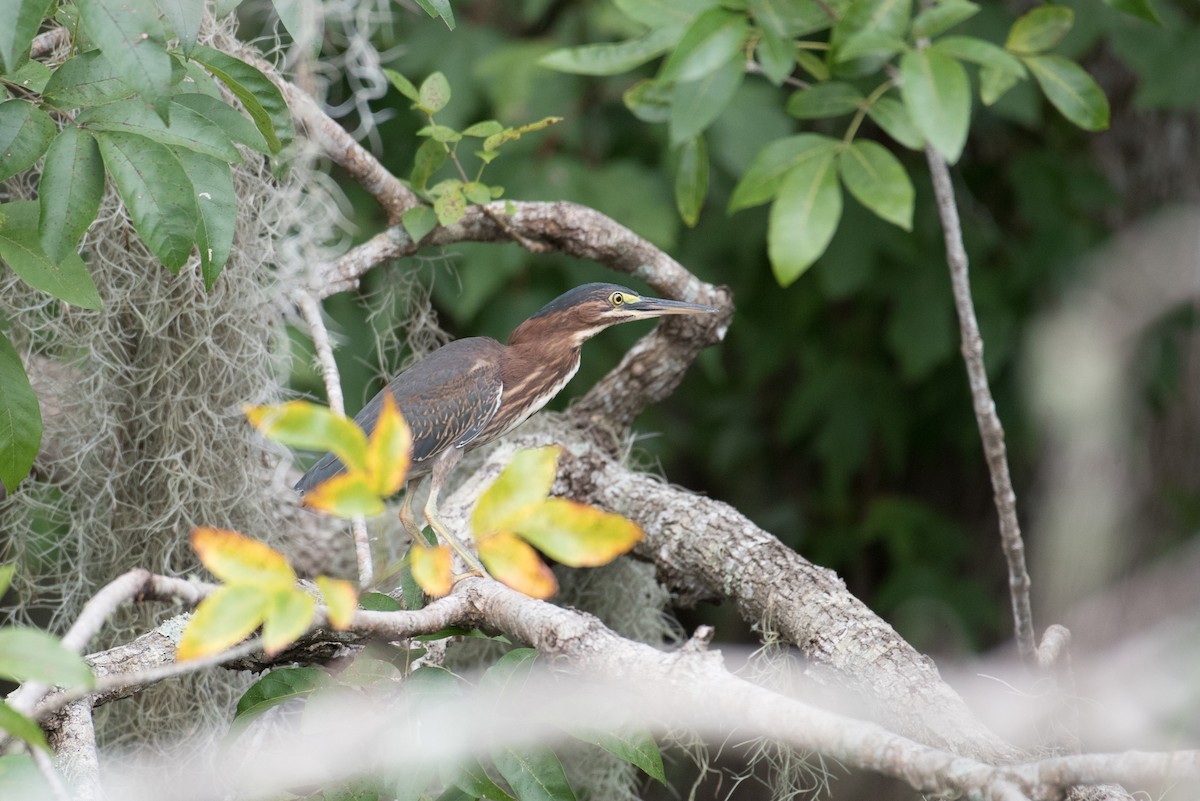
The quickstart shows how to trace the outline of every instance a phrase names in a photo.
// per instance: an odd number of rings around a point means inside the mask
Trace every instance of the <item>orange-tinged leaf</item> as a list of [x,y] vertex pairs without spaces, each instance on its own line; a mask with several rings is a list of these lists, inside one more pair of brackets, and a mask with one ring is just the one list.
[[316,599],[296,586],[275,591],[269,597],[265,618],[263,624],[263,640],[264,652],[269,656],[276,654],[283,650],[306,632],[312,623],[316,605]]
[[274,406],[246,407],[244,411],[249,421],[267,436],[291,447],[320,451],[332,451],[348,468],[361,471],[366,466],[367,440],[365,433],[350,419],[335,413],[325,407],[305,401],[294,401]]
[[391,394],[387,392],[380,415],[369,441],[366,459],[366,467],[374,490],[381,496],[386,497],[397,493],[403,484],[409,469],[412,447],[412,436],[410,428],[400,412]]
[[315,581],[324,600],[330,625],[336,630],[345,630],[350,626],[358,604],[357,590],[349,581],[334,579],[322,575],[317,577]]
[[567,499],[551,497],[519,522],[514,529],[515,533],[554,560],[571,567],[592,567],[606,564],[633,548],[643,537],[643,532],[637,524],[627,518]]
[[296,575],[283,555],[263,543],[233,531],[208,527],[198,527],[192,531],[192,545],[204,565],[219,579],[229,584],[284,585],[291,586],[296,580]]
[[452,565],[450,550],[444,546],[428,547],[415,542],[410,551],[410,564],[413,577],[419,586],[428,594],[435,597],[441,597],[449,593],[452,586]]
[[177,650],[176,659],[180,662],[220,652],[240,642],[261,624],[272,595],[259,586],[247,584],[221,586],[202,602],[196,610],[183,634]]
[[509,464],[481,496],[472,514],[472,526],[477,538],[481,539],[494,532],[511,530],[515,522],[547,497],[555,479],[560,450],[556,445],[518,451]]
[[303,496],[302,503],[307,506],[325,511],[340,517],[350,518],[359,515],[369,517],[381,514],[385,509],[383,502],[368,481],[364,472],[354,471],[340,474],[314,487]]
[[551,597],[557,590],[557,582],[551,570],[541,559],[533,548],[513,534],[506,532],[500,532],[481,539],[477,542],[480,559],[492,576],[505,584],[534,598],[545,599]]

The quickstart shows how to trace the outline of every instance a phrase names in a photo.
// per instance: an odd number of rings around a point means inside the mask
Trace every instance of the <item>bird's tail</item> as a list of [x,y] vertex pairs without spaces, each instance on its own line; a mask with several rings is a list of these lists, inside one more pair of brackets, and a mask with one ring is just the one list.
[[303,495],[317,485],[345,471],[344,466],[332,453],[328,453],[308,470],[295,485],[294,489]]

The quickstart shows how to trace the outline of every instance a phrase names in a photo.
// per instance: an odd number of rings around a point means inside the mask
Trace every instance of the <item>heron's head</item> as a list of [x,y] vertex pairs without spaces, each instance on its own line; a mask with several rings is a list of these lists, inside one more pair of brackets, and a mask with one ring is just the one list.
[[591,283],[574,288],[550,302],[514,331],[509,344],[536,338],[550,339],[556,344],[568,344],[573,347],[578,347],[601,331],[615,324],[670,315],[683,315],[716,313],[717,309],[702,305],[643,296],[626,287],[609,283]]

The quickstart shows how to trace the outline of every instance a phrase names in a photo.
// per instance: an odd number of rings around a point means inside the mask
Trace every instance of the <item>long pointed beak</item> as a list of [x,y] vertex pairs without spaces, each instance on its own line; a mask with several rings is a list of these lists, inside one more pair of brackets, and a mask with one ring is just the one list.
[[648,317],[670,315],[684,315],[710,313],[716,313],[718,309],[703,305],[664,299],[642,297],[636,302],[627,307]]

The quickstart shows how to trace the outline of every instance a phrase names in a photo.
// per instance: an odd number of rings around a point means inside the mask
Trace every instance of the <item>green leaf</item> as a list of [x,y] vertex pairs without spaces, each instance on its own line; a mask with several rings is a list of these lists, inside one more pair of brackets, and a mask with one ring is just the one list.
[[902,38],[874,30],[868,29],[859,31],[847,37],[834,51],[834,61],[838,63],[866,59],[886,60],[908,48]]
[[1020,60],[1002,48],[982,39],[966,36],[947,36],[934,43],[931,48],[950,57],[971,62],[1024,77],[1027,73]]
[[28,285],[81,308],[100,309],[102,304],[95,286],[85,264],[77,254],[69,252],[57,263],[50,260],[42,250],[38,226],[38,203],[34,201],[21,201],[0,205],[0,214],[8,219],[0,232],[0,258]]
[[519,647],[507,652],[486,670],[480,680],[480,688],[490,692],[500,693],[511,687],[519,688],[524,685],[539,655],[535,648]]
[[637,729],[613,733],[588,730],[570,730],[571,735],[583,741],[595,744],[622,760],[634,765],[651,777],[666,785],[665,771],[660,750],[653,736],[648,731]]
[[519,751],[505,747],[493,753],[493,762],[520,801],[572,801],[576,798],[557,756],[549,749],[529,749]]
[[[4,598],[3,597],[11,586],[11,580],[16,570],[16,564],[0,565],[0,598]],[[1,331],[0,333],[0,351],[3,351],[6,347],[15,355],[11,345]],[[7,358],[6,354],[0,352],[0,360]],[[5,368],[1,360],[0,363],[0,370],[4,370]],[[5,374],[5,381],[9,377]],[[40,418],[38,422],[40,428]]]
[[172,59],[162,47],[163,36],[155,4],[149,0],[76,0],[84,31],[115,69],[120,78],[137,90],[145,103],[149,104],[160,117],[166,120],[172,80]]
[[852,195],[861,203],[881,218],[907,231],[912,231],[914,189],[908,173],[894,155],[883,146],[868,140],[858,140],[839,154],[839,168],[843,182]]
[[[11,494],[31,469],[40,447],[42,432],[42,422],[38,401],[26,374],[21,360],[15,349],[4,334],[0,331],[0,483]],[[1,568],[5,573],[0,598],[4,594],[14,569],[11,564]]]
[[624,517],[564,498],[550,498],[535,506],[530,513],[516,520],[513,529],[515,533],[552,559],[570,567],[593,567],[606,564],[633,548],[643,537],[643,532],[636,524]]
[[271,153],[277,154],[291,143],[294,133],[290,111],[279,89],[261,71],[238,59],[208,47],[198,45],[191,56],[206,68],[232,92],[242,104],[271,149]]
[[678,163],[676,168],[675,191],[676,205],[681,217],[690,228],[696,225],[707,194],[709,177],[709,164],[706,144],[703,136],[698,135],[680,145]]
[[1149,0],[1103,0],[1107,5],[1126,14],[1139,18],[1160,26],[1162,25],[1162,21]]
[[757,60],[761,67],[764,76],[775,86],[781,86],[796,66],[795,47],[792,41],[780,37],[763,26],[759,29],[760,37],[755,51]]
[[406,608],[395,599],[388,595],[377,592],[367,592],[360,596],[359,601],[359,606],[365,610],[387,612],[404,610],[402,609]]
[[865,75],[875,72],[891,57],[891,53],[843,60],[837,55],[842,47],[846,45],[856,36],[869,32],[879,39],[887,37],[893,40],[902,40],[908,32],[912,9],[912,0],[853,0],[833,28],[831,42],[840,73],[852,76]]
[[450,127],[444,125],[436,124],[434,125],[425,126],[417,131],[417,135],[431,138],[438,142],[447,143],[459,142],[462,138],[462,134]]
[[653,124],[666,122],[670,119],[673,88],[671,84],[651,79],[647,79],[636,83],[623,93],[623,103],[641,121]]
[[1098,131],[1108,128],[1110,113],[1109,104],[1102,91],[1089,74],[1077,64],[1065,58],[1055,55],[1028,56],[1023,60],[1033,74],[1048,99],[1069,121],[1086,130]]
[[718,5],[718,0],[614,0],[614,5],[629,18],[649,28],[673,27],[681,29],[691,23],[700,12]]
[[[175,95],[171,102],[185,107],[221,130],[233,141],[265,155],[269,155],[271,151],[265,139],[252,121],[227,103],[220,99],[201,92],[190,92]],[[172,123],[176,122],[173,116]]]
[[986,65],[980,68],[980,96],[983,103],[989,106],[995,103],[1019,82],[1023,76]]
[[447,150],[445,144],[430,139],[425,141],[418,147],[414,157],[414,166],[410,178],[411,184],[419,191],[423,191],[432,175],[445,163],[447,156]]
[[323,45],[324,35],[324,15],[319,6],[299,0],[273,0],[273,6],[277,15],[294,42],[305,48],[309,57],[314,60],[318,58]]
[[366,475],[361,472],[350,472],[337,475],[309,490],[303,497],[303,505],[318,509],[343,518],[352,518],[356,516],[373,517],[383,513],[385,509],[383,502]]
[[40,210],[39,231],[42,250],[53,263],[60,263],[70,254],[76,252],[80,240],[96,217],[105,187],[105,173],[98,145],[91,133],[69,125],[59,133],[47,151],[38,190]]
[[0,701],[0,729],[17,737],[32,746],[50,753],[51,749],[41,728],[36,721],[14,710],[5,701]]
[[306,697],[329,684],[328,675],[321,669],[314,667],[277,668],[266,674],[248,688],[239,699],[236,705],[235,718],[244,722],[273,707],[292,700]]
[[1006,40],[1005,47],[1012,52],[1024,55],[1038,54],[1057,45],[1073,26],[1073,12],[1069,7],[1058,5],[1041,5],[1024,14],[1013,23]]
[[0,72],[11,73],[15,71],[20,61],[28,57],[32,40],[37,33],[42,21],[49,13],[53,0],[12,0],[6,4],[4,25],[0,25]]
[[30,680],[63,687],[91,687],[94,681],[91,669],[81,656],[66,648],[60,640],[43,631],[31,628],[11,626],[0,628],[0,677],[16,682],[22,682]]
[[833,148],[827,148],[821,156],[803,161],[784,177],[769,215],[768,228],[768,255],[780,286],[790,286],[824,252],[836,229],[841,214],[842,202],[838,181]]
[[428,13],[430,17],[442,19],[450,30],[454,30],[455,26],[455,20],[449,0],[416,0],[417,4]]
[[468,202],[474,204],[484,204],[489,202],[493,199],[492,196],[491,188],[486,185],[479,182],[472,181],[463,185],[463,192]]
[[912,36],[919,38],[933,38],[965,21],[975,15],[981,9],[978,5],[968,0],[942,0],[942,1],[921,11],[912,21]]
[[481,138],[487,138],[503,132],[505,127],[499,122],[495,120],[487,120],[481,122],[475,123],[469,126],[461,132],[463,136]]
[[773,141],[766,146],[755,156],[736,187],[729,202],[728,214],[770,201],[776,194],[786,174],[806,160],[825,158],[838,144],[837,140],[817,134],[805,133]]
[[846,5],[846,0],[835,0],[831,3],[824,0],[749,0],[748,6],[753,17],[762,29],[783,40],[789,40],[799,36],[827,29],[832,25],[834,17],[840,16]]
[[289,587],[276,590],[270,595],[266,608],[263,625],[263,638],[264,652],[268,655],[273,655],[282,651],[306,632],[311,625],[316,607],[316,598],[296,587]]
[[0,182],[33,166],[45,151],[55,136],[57,129],[49,114],[28,101],[21,99],[13,99],[0,103]]
[[419,93],[416,87],[404,76],[400,73],[392,69],[384,68],[383,72],[393,86],[404,96],[415,103],[419,102]]
[[196,44],[204,9],[204,0],[159,0],[161,10],[174,30],[176,36],[179,40],[181,50],[185,57],[189,57]]
[[437,216],[431,207],[424,205],[418,205],[404,211],[401,216],[401,222],[412,241],[418,243],[431,231],[437,226]]
[[433,114],[443,109],[448,103],[451,97],[451,89],[448,81],[442,72],[434,72],[425,79],[420,87],[418,104],[421,110],[428,114]]
[[478,539],[495,531],[510,530],[517,521],[546,500],[555,479],[560,449],[554,445],[518,451],[494,482],[480,496],[472,513],[471,523],[473,531]]
[[228,163],[239,163],[241,156],[226,133],[221,127],[187,106],[171,102],[170,122],[166,125],[141,99],[131,99],[107,104],[86,110],[77,117],[77,122],[93,131],[123,132],[136,135],[161,144],[182,147],[220,159]]
[[914,125],[907,109],[902,102],[889,97],[885,97],[877,100],[868,110],[868,116],[895,141],[912,150],[922,150],[924,146],[924,138]]
[[860,92],[849,84],[838,82],[823,82],[795,92],[790,98],[786,106],[787,113],[800,119],[812,119],[841,116],[856,111],[864,99]]
[[494,782],[477,760],[471,759],[459,768],[459,772],[454,779],[454,785],[473,799],[488,799],[488,801],[517,801]]
[[434,200],[433,209],[440,225],[447,226],[452,225],[460,221],[465,214],[466,208],[466,200],[460,185],[442,192]]
[[31,92],[41,93],[52,76],[52,72],[48,67],[37,61],[29,60],[16,71],[10,78],[11,82]]
[[677,145],[701,133],[718,118],[732,100],[744,78],[744,69],[740,54],[706,76],[693,81],[676,84],[669,119],[669,131],[671,144]]
[[678,40],[680,31],[676,28],[658,28],[639,38],[613,43],[594,44],[551,51],[538,60],[538,65],[566,73],[588,75],[615,75],[629,71],[666,52]]
[[797,50],[795,54],[796,61],[800,67],[817,81],[824,81],[830,79],[830,73],[829,69],[823,60],[811,52],[804,50]]
[[41,799],[51,797],[55,793],[40,772],[30,754],[0,754],[0,797],[19,799]]
[[244,410],[248,420],[266,436],[291,447],[309,450],[333,452],[341,462],[353,471],[361,472],[366,470],[368,444],[365,432],[349,418],[335,413],[326,407],[305,401],[292,401],[280,405],[252,407]]
[[271,594],[258,585],[237,584],[220,586],[202,602],[192,616],[180,640],[176,656],[178,662],[218,653],[237,644],[258,628],[266,612]]
[[957,161],[965,144],[970,121],[971,103],[969,82],[964,69],[958,61],[933,49],[907,52],[901,59],[900,66],[902,80],[901,93],[913,122],[929,143],[951,164]]
[[53,74],[43,90],[47,101],[61,108],[94,106],[127,98],[135,94],[135,90],[121,79],[117,70],[103,55],[99,50],[92,50],[69,58]]
[[[223,161],[203,154],[180,148],[172,148],[190,182],[199,214],[196,222],[195,239],[200,258],[201,271],[206,289],[211,289],[226,264],[231,253],[237,218],[237,201],[230,166]],[[172,114],[173,122],[179,115]]]
[[198,213],[190,179],[173,152],[166,146],[136,134],[116,131],[101,131],[97,136],[105,165],[117,188],[119,194],[130,214],[136,231],[150,249],[168,269],[177,272],[187,262],[195,237]]
[[681,83],[695,81],[712,74],[726,66],[730,61],[742,55],[742,47],[749,30],[745,15],[718,8],[712,8],[699,15],[685,33],[673,52],[665,61],[658,77],[662,80],[669,80]]

